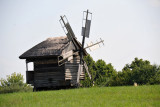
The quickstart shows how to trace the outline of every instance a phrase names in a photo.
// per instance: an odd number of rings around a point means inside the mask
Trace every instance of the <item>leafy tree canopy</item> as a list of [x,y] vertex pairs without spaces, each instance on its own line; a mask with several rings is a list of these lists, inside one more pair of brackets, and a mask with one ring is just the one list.
[[1,79],[0,81],[2,86],[9,86],[14,84],[23,85],[23,81],[24,81],[23,77],[24,76],[19,73],[15,74],[17,73],[15,72],[10,75],[8,75],[6,81],[5,79]]
[[19,73],[16,74],[15,72],[10,75],[8,75],[6,81],[5,79],[1,79],[0,82],[1,84],[0,89],[0,93],[9,93],[22,91],[21,92],[27,91],[31,91],[32,89],[32,87],[31,86],[26,84],[27,83],[23,83],[24,79],[23,80],[23,75],[22,75]]

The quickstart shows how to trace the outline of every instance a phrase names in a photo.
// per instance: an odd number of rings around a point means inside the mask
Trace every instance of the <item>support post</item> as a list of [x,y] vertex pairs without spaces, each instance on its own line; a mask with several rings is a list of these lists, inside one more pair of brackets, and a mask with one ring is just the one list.
[[26,59],[26,71],[28,71],[28,61]]

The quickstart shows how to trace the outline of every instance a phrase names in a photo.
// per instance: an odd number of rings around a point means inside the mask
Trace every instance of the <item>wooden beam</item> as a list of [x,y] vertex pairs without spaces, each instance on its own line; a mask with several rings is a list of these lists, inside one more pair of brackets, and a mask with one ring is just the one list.
[[28,71],[28,61],[26,59],[26,71]]

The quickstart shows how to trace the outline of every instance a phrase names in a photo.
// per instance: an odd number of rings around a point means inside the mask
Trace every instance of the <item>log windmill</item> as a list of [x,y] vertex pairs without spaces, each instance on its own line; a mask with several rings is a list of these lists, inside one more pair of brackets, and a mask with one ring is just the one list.
[[[25,52],[21,55],[18,57],[21,59],[25,59],[26,61],[26,83],[34,86],[34,90],[37,90],[49,88],[59,88],[63,87],[80,86],[79,81],[85,79],[85,75],[84,70],[88,73],[89,78],[91,79],[91,76],[88,70],[87,64],[85,62],[83,58],[83,56],[87,55],[86,49],[88,48],[93,51],[93,48],[97,47],[102,43],[105,41],[101,40],[100,41],[95,43],[91,43],[85,47],[84,46],[86,37],[89,38],[89,35],[92,17],[92,12],[91,14],[88,10],[83,12],[82,29],[82,34],[81,32],[82,38],[82,43],[79,42],[76,37],[66,17],[67,16],[61,16],[60,22],[64,31],[67,36],[61,37],[52,37],[45,40],[34,46],[30,49]],[[28,63],[29,63],[32,62],[33,64],[33,69],[31,70],[28,69]]]
[[68,38],[70,42],[72,42],[75,47],[78,50],[75,52],[71,51],[66,53],[62,55],[63,57],[63,59],[59,59],[58,64],[59,62],[59,66],[60,66],[65,63],[66,60],[71,60],[73,57],[73,55],[78,54],[80,55],[80,60],[77,76],[77,80],[75,84],[78,86],[79,86],[80,76],[84,68],[88,74],[88,75],[91,80],[91,76],[88,70],[87,64],[86,63],[83,59],[83,56],[85,49],[90,48],[88,49],[93,48],[101,45],[98,44],[103,43],[104,46],[104,40],[100,39],[101,40],[97,42],[93,44],[93,43],[90,44],[86,47],[84,47],[85,41],[86,36],[88,38],[89,38],[90,30],[91,23],[92,17],[92,13],[87,10],[88,11],[83,11],[82,28],[82,33],[81,31],[82,38],[82,42],[80,50],[76,45],[76,39],[77,39],[70,25],[68,20],[64,14],[64,16],[60,16],[61,19],[59,20],[64,31],[67,36],[67,38]]

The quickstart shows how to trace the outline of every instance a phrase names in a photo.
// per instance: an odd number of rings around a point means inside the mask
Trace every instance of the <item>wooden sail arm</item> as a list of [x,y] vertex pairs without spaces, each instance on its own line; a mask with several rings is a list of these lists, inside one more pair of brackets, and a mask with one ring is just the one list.
[[101,39],[100,41],[96,43],[91,45],[84,48],[85,49],[89,48],[98,44],[103,43],[104,46],[104,40]]
[[[70,57],[79,53],[79,51],[74,52],[72,55],[71,55],[61,60],[60,61],[58,56],[58,63],[60,66],[60,62],[61,63]],[[105,41],[101,39],[102,40],[98,42],[89,46],[86,47],[82,50],[84,50],[91,47],[96,45],[100,43],[103,43]]]

